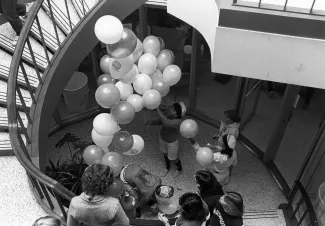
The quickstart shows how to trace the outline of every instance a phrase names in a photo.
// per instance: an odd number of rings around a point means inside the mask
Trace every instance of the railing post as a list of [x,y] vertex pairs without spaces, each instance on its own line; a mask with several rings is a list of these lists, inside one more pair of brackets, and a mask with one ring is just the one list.
[[46,57],[47,61],[49,66],[51,66],[51,65],[47,49],[43,34],[42,28],[41,28],[38,16],[36,15],[35,19],[36,19],[37,26],[39,30],[42,43],[43,47]]
[[51,4],[50,0],[47,0],[50,13],[50,16],[53,24],[56,37],[58,44],[60,50],[61,48],[61,44],[59,38],[57,29],[56,24],[53,13]]
[[[20,65],[22,72],[23,75],[29,91],[31,98],[33,102],[33,104],[36,104],[36,102],[33,91],[32,90],[31,86],[29,82],[28,77],[22,62],[20,62]],[[18,87],[17,89],[19,89]]]
[[30,42],[28,37],[26,40],[28,46],[29,52],[31,56],[34,66],[34,68],[35,70],[40,84],[43,84],[42,78],[41,78],[37,63],[35,58]]
[[25,102],[19,87],[17,87],[17,93],[19,97],[21,103],[25,112],[26,116],[28,120],[28,123],[31,124],[33,123],[31,118],[29,114],[29,111],[28,110]]
[[70,14],[68,7],[67,0],[63,0],[65,1],[65,4],[67,12],[69,23],[69,25],[72,32],[73,30],[71,19]]

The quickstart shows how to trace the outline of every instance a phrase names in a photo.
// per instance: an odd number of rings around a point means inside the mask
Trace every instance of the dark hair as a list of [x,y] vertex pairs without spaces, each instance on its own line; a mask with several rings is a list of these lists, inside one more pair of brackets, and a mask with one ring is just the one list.
[[96,195],[107,195],[109,186],[112,184],[113,180],[113,172],[109,166],[98,164],[94,164],[89,166],[88,166],[83,174],[82,179],[82,186],[83,192],[92,197]]
[[46,217],[42,217],[38,219],[34,222],[32,226],[61,226],[61,224],[60,220],[51,216],[44,216]]
[[203,222],[205,219],[205,211],[204,207],[203,202],[199,195],[195,193],[184,193],[179,199],[179,203],[182,209],[182,215],[186,221],[194,221]]
[[233,149],[230,148],[228,144],[228,134],[225,134],[222,138],[224,146],[224,148],[219,152],[222,154],[226,155],[230,158],[231,158],[233,153]]
[[234,110],[226,110],[228,111],[224,111],[224,115],[226,116],[233,122],[239,123],[240,121],[240,119],[238,111]]
[[175,103],[174,102],[173,107],[176,113],[177,117],[177,118],[181,119],[182,117],[182,107],[179,103]]
[[235,192],[227,192],[224,196],[224,200],[226,204],[223,204],[223,207],[226,213],[229,215],[241,217],[242,216],[244,212],[244,208],[242,196],[239,193]]
[[211,171],[205,170],[200,170],[196,172],[195,177],[196,180],[199,186],[200,192],[207,189],[212,189],[210,188],[214,186],[214,181],[215,177]]

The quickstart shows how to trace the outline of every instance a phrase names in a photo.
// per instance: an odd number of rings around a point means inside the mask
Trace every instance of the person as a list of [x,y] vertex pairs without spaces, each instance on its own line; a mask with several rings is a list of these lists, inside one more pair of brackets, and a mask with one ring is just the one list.
[[243,213],[244,211],[243,200],[240,194],[236,192],[227,192],[225,195],[221,196],[216,199],[216,203],[214,208],[213,213],[210,219],[210,225],[217,226],[239,226],[243,225]]
[[14,46],[16,45],[21,31],[23,26],[23,22],[22,21],[26,20],[27,16],[26,4],[18,3],[17,4],[17,0],[0,0],[0,13],[2,12],[6,17],[6,18],[14,30],[16,34],[15,38],[13,39],[12,44]]
[[273,82],[269,81],[267,81],[268,95],[271,99],[274,95],[275,91],[275,87]]
[[111,225],[116,222],[128,225],[129,224],[129,220],[121,206],[119,200],[110,196],[109,195],[109,188],[113,181],[113,172],[109,166],[98,164],[94,164],[87,167],[82,177],[82,187],[83,193],[80,195],[73,198],[72,199],[69,207],[67,225],[70,226],[78,226],[82,223],[87,225],[100,226],[107,226]]
[[38,219],[34,222],[32,226],[61,226],[61,224],[60,220],[51,216],[44,216],[46,217],[42,217]]
[[135,195],[132,195],[132,190],[136,190],[140,199],[136,205],[136,217],[139,218],[141,217],[141,210],[145,208],[147,205],[155,207],[156,202],[155,193],[156,189],[162,182],[161,178],[157,176],[150,173],[142,168],[137,164],[129,164],[123,168],[120,174],[120,179],[126,184],[131,186],[131,189],[128,189],[129,193],[137,199],[139,198]]
[[[205,223],[210,216],[208,208],[206,204],[197,193],[185,193],[179,198],[180,214],[177,218],[175,223],[174,226],[200,226],[205,225]],[[167,218],[163,213],[158,213],[158,217],[165,225],[166,226],[170,226],[170,224]]]
[[165,162],[165,169],[160,176],[165,177],[170,170],[171,164],[172,161],[176,166],[176,171],[172,172],[172,177],[178,177],[182,171],[182,165],[180,160],[178,156],[179,142],[180,125],[182,121],[183,116],[185,115],[186,109],[185,105],[182,101],[178,103],[175,103],[171,106],[162,105],[157,109],[158,115],[159,113],[160,118],[150,121],[145,122],[145,125],[162,125],[159,135],[159,141],[160,149],[163,154]]
[[[208,170],[212,171],[215,176],[220,184],[221,185],[225,185],[229,183],[230,181],[230,177],[232,172],[233,166],[236,166],[238,161],[237,158],[237,154],[235,150],[229,147],[229,138],[232,134],[224,134],[221,138],[222,143],[219,143],[219,139],[218,142],[218,146],[209,145],[211,144],[206,145],[214,150],[214,158],[212,164],[208,165],[207,168]],[[196,153],[201,147],[194,139],[190,138],[189,139],[194,149]]]
[[240,119],[238,112],[235,110],[226,110],[228,111],[224,111],[224,115],[221,121],[221,124],[218,133],[217,133],[213,135],[213,139],[217,140],[219,144],[221,147],[223,143],[222,138],[225,134],[228,134],[228,145],[231,149],[235,149],[236,143],[236,141],[239,135]]

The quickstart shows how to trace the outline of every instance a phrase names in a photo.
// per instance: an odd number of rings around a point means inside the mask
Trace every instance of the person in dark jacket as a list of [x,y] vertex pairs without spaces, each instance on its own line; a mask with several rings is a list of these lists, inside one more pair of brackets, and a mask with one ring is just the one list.
[[244,211],[243,200],[240,194],[235,192],[227,192],[224,196],[219,196],[216,200],[215,206],[213,210],[213,213],[210,219],[210,226],[242,226],[243,224],[243,213]]

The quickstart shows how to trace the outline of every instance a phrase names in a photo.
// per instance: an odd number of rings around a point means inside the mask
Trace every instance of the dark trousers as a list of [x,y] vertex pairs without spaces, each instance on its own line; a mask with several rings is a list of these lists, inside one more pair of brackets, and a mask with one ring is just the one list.
[[19,16],[23,16],[26,15],[26,5],[24,4],[17,3],[17,1],[15,0],[0,0],[0,10],[6,17],[8,21],[11,25],[12,27],[15,31],[17,35],[18,36],[19,36],[22,29],[23,25],[22,21],[19,18]]
[[306,89],[305,100],[305,104],[308,105],[309,105],[310,101],[311,100],[315,90],[314,88],[309,87]]
[[272,92],[273,91],[274,93],[274,86],[273,82],[269,81],[267,81],[268,91],[268,92]]

